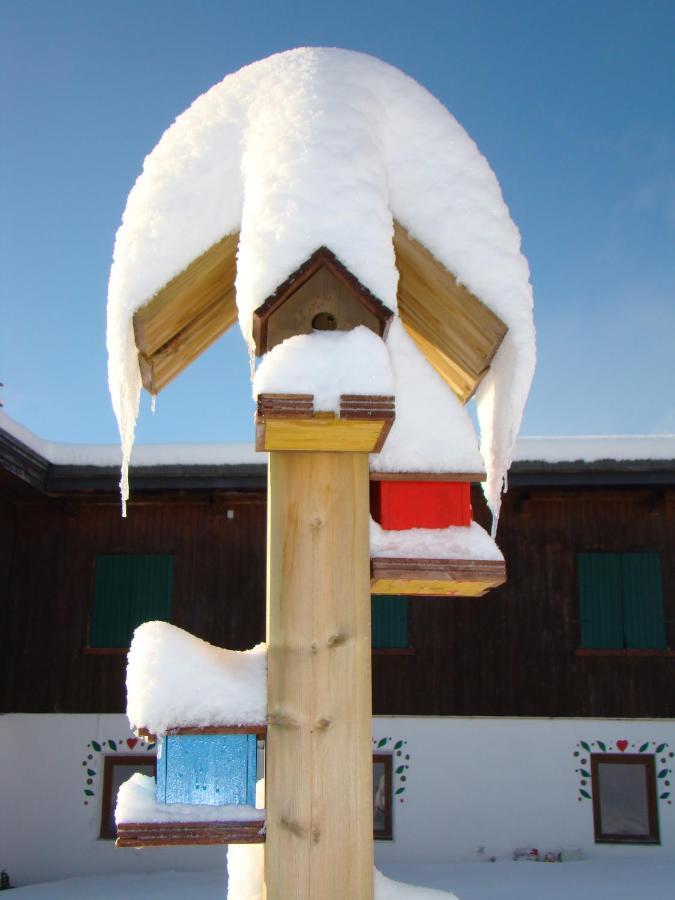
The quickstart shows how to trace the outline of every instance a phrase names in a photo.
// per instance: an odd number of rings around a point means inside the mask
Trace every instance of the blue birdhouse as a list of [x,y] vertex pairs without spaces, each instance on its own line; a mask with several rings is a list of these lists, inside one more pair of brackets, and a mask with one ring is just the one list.
[[255,793],[257,777],[257,733],[203,733],[171,733],[159,739],[157,754],[156,796],[158,803],[204,804],[212,806],[233,805],[244,805],[255,806]]

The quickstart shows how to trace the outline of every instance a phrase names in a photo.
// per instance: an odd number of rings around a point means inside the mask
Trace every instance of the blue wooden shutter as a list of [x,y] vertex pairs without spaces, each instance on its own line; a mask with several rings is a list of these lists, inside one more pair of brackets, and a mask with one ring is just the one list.
[[578,558],[579,595],[581,624],[581,646],[585,648],[606,649],[621,649],[624,645],[621,579],[622,581],[620,554],[608,553],[580,553]]
[[666,648],[666,640],[663,610],[660,553],[625,553],[621,555],[621,560],[623,595],[623,615],[625,639],[625,646],[629,648],[662,649]]
[[409,646],[408,629],[408,598],[404,596],[371,595],[371,620],[372,648],[405,648]]
[[158,619],[170,621],[172,603],[173,557],[169,555],[101,555],[96,558],[95,571],[94,602],[90,633],[90,647],[128,647],[135,628],[143,622]]

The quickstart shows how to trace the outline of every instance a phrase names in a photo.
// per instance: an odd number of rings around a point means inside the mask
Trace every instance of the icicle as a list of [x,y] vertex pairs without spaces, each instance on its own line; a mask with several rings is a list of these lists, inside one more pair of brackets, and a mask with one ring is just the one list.
[[151,397],[151,411],[153,415],[155,414],[156,410],[156,406],[157,396],[156,394],[152,394]]

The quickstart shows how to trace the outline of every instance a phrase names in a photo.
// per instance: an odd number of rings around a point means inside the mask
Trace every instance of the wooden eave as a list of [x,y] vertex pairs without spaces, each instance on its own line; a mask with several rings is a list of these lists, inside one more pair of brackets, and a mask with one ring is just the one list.
[[503,560],[462,560],[375,557],[371,561],[371,593],[384,595],[480,597],[491,589],[506,582],[506,568]]
[[156,394],[222,335],[238,319],[235,298],[236,258],[239,236],[237,232],[225,237],[211,247],[168,283],[146,304],[135,313],[133,323],[143,385],[151,394]]
[[270,316],[293,294],[322,268],[327,269],[354,294],[367,309],[373,314],[380,324],[380,336],[385,339],[393,315],[392,311],[373,294],[353,275],[327,247],[321,246],[267,298],[253,313],[252,327],[257,356],[261,356],[267,351],[268,335],[267,327]]
[[255,820],[241,821],[171,822],[139,823],[118,823],[116,845],[119,849],[127,847],[133,848],[184,845],[208,845],[238,843],[265,843],[265,824],[264,811],[261,810],[261,818]]
[[341,395],[339,416],[332,412],[315,411],[313,395],[285,394],[260,394],[257,399],[256,422],[256,449],[260,451],[284,450],[307,451],[343,451],[377,453],[381,450],[394,422],[395,414],[395,404],[393,396]]
[[[398,304],[402,322],[420,350],[464,403],[472,396],[485,374],[507,331],[506,325],[419,242],[398,223],[394,222],[394,247],[399,275]],[[224,333],[238,319],[235,298],[236,259],[239,232],[226,236],[187,266],[134,315],[134,330],[143,385],[155,395]],[[269,318],[280,305],[322,269],[326,269],[348,289],[378,322],[381,336],[385,338],[393,313],[356,278],[327,247],[321,247],[254,311],[252,324],[256,353],[261,356],[267,349]]]
[[459,283],[454,275],[398,223],[394,221],[394,246],[399,277],[397,297],[399,315],[408,332],[427,359],[464,404],[470,399],[483,378],[508,329],[501,319],[466,288]]

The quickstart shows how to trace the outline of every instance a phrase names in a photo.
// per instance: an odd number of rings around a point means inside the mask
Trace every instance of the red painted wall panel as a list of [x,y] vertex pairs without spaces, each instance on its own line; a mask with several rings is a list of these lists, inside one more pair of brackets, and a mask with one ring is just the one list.
[[470,482],[375,481],[371,483],[371,511],[374,519],[386,530],[403,530],[416,527],[427,528],[443,528],[452,525],[470,526],[471,521]]

